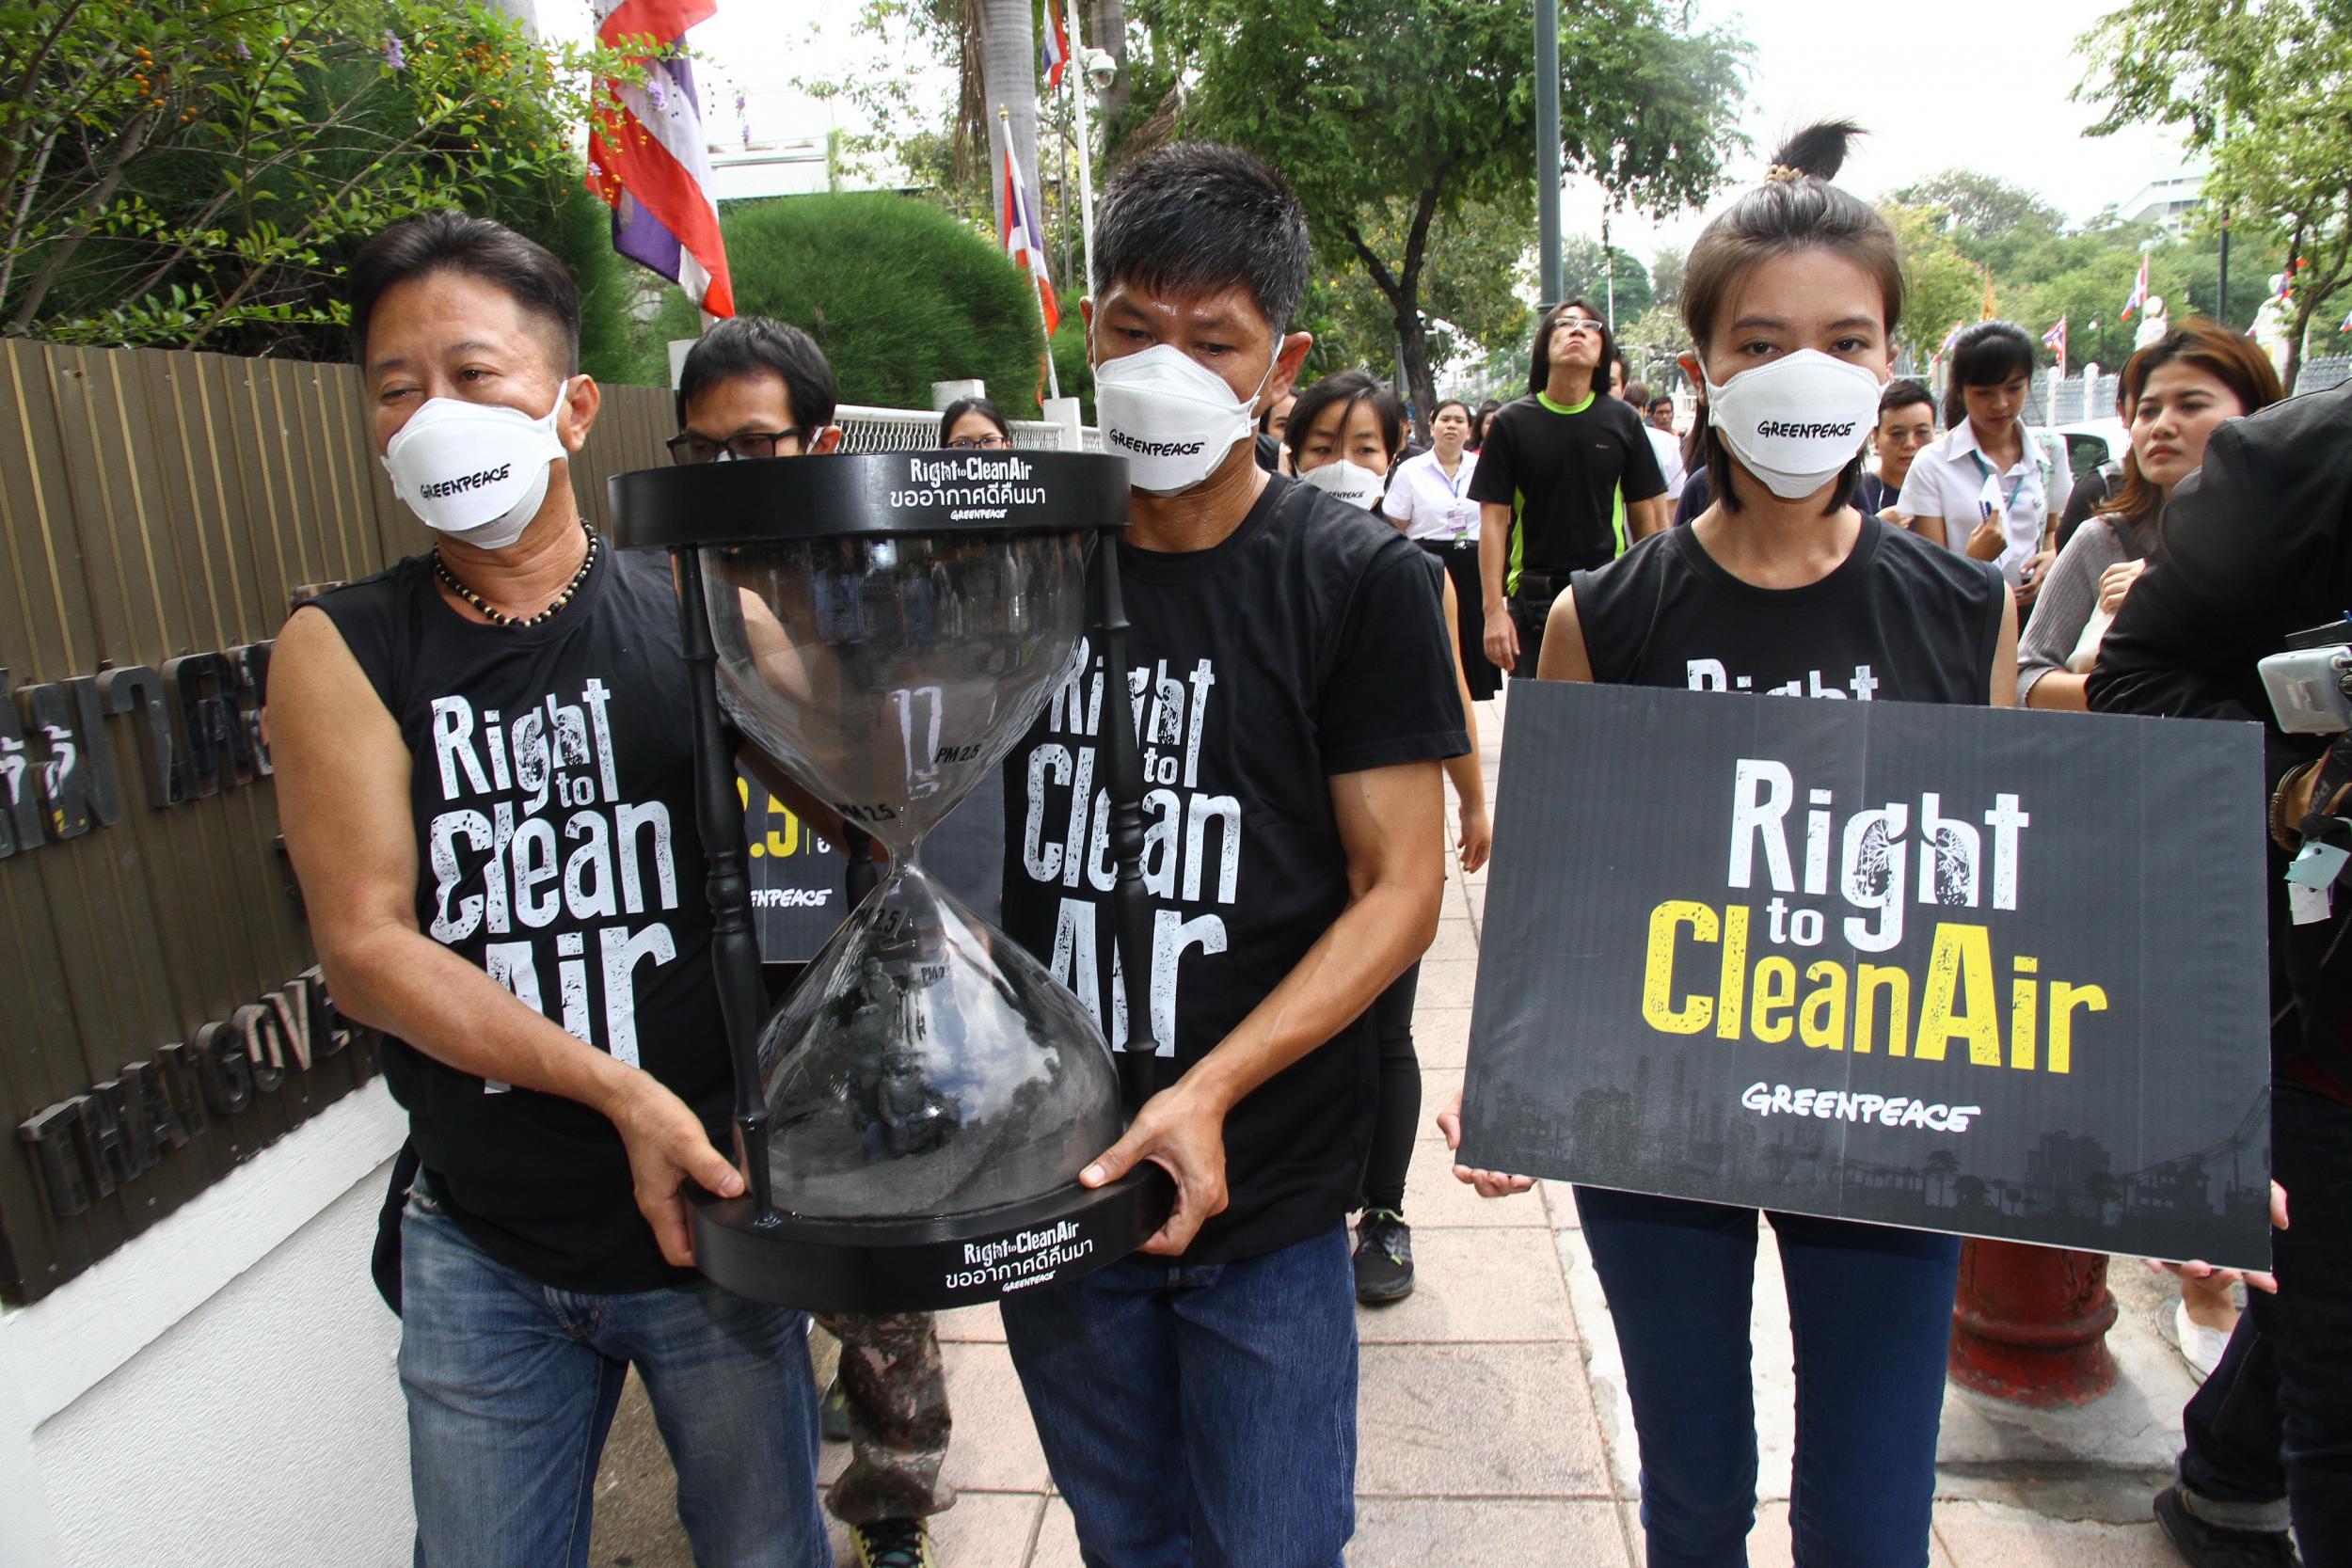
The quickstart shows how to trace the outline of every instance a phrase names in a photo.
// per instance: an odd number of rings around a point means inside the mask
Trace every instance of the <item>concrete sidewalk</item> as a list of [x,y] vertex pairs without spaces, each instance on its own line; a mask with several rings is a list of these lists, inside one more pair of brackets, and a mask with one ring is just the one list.
[[[1404,1303],[1359,1312],[1362,1342],[1358,1534],[1347,1554],[1351,1568],[1439,1568],[1486,1561],[1631,1568],[1643,1561],[1631,1422],[1611,1322],[1565,1189],[1487,1203],[1453,1180],[1444,1145],[1426,1128],[1407,1184],[1419,1287]],[[1955,1389],[1946,1406],[1933,1560],[1944,1568],[2169,1568],[2177,1561],[2147,1515],[2148,1500],[2169,1468],[2190,1378],[2153,1325],[2170,1298],[2137,1261],[2118,1259],[2113,1271],[2124,1315],[2110,1337],[2125,1381],[2088,1411],[2026,1414]],[[946,1474],[961,1499],[932,1526],[946,1568],[1079,1568],[1069,1510],[1055,1495],[992,1307],[951,1314],[942,1324],[956,1424]],[[632,1383],[600,1473],[593,1561],[600,1568],[686,1568],[691,1560],[675,1518],[674,1480],[641,1395]],[[1427,1119],[1457,1089],[1465,1058],[1486,880],[1450,862],[1446,910],[1422,970],[1415,1019]],[[1793,1423],[1788,1329],[1770,1228],[1760,1227],[1755,1338],[1763,1472],[1752,1562],[1788,1564],[1788,1470]],[[1499,703],[1480,705],[1482,750],[1491,790],[1503,717]],[[847,1453],[829,1445],[824,1476],[836,1473]]]

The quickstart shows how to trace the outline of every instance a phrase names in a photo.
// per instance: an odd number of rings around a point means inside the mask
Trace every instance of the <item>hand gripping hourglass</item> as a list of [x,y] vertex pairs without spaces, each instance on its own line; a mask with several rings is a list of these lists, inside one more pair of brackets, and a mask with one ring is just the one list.
[[[1090,608],[1105,671],[1126,670],[1116,549],[1103,548],[1092,607],[1086,567],[1100,540],[1127,521],[1124,460],[1074,453],[923,451],[724,463],[624,473],[610,483],[619,546],[673,552],[690,678],[699,823],[707,854],[715,967],[734,1071],[736,1159],[748,1186],[743,1197],[696,1203],[693,1236],[700,1268],[720,1285],[757,1300],[828,1311],[917,1310],[965,1305],[1106,1265],[1146,1240],[1169,1212],[1172,1186],[1151,1164],[1097,1191],[1078,1186],[1077,1172],[1116,1140],[1149,1084],[1149,916],[1141,886],[1141,776],[1129,712],[1099,715],[1104,778],[1075,781],[1082,793],[1105,788],[1116,930],[1131,1049],[1116,1058],[1089,1012],[1033,958],[925,874],[916,861],[922,838],[1020,737],[1050,699],[1101,689],[1077,670]],[[887,848],[890,869],[814,959],[793,998],[764,1022],[728,721],[804,789]]]

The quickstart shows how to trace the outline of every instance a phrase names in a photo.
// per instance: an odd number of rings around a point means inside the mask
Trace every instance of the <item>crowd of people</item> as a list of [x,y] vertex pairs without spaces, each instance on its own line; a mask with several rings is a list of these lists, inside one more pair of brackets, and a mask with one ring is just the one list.
[[[2352,393],[2280,401],[2267,364],[2225,329],[2188,320],[2134,356],[2122,378],[2131,447],[2086,519],[2056,518],[2020,415],[2033,343],[2003,322],[1962,334],[1947,400],[1888,374],[1905,292],[1896,236],[1836,180],[1852,127],[1801,134],[1691,247],[1681,303],[1700,414],[1677,438],[1672,400],[1629,380],[1606,320],[1581,298],[1543,309],[1521,398],[1426,409],[1422,447],[1388,386],[1356,371],[1296,386],[1311,340],[1293,324],[1312,259],[1302,212],[1277,172],[1234,150],[1180,142],[1131,159],[1102,203],[1086,324],[1107,450],[1131,455],[1130,525],[1118,545],[1134,667],[1215,671],[1198,771],[1249,824],[1221,949],[1191,957],[1142,1108],[1081,1178],[1096,1186],[1152,1161],[1177,1190],[1167,1224],[1129,1259],[1003,1301],[1004,1333],[1090,1568],[1336,1568],[1354,1528],[1359,1303],[1394,1302],[1414,1286],[1406,1175],[1423,1112],[1410,1025],[1418,961],[1436,933],[1449,837],[1472,869],[1492,848],[1474,717],[1505,678],[1687,687],[1703,662],[1733,691],[1799,690],[1804,671],[1868,665],[1878,700],[2263,719],[2255,659],[2352,603]],[[420,1564],[584,1564],[597,1454],[633,1367],[678,1470],[678,1511],[700,1563],[804,1568],[831,1561],[816,1474],[827,1425],[853,1442],[851,1465],[824,1497],[866,1568],[929,1565],[950,1417],[933,1323],[919,1315],[831,1321],[844,1350],[835,1390],[816,1388],[803,1313],[738,1299],[694,1272],[686,1194],[743,1190],[721,1149],[730,1083],[710,975],[679,634],[668,563],[613,550],[583,524],[568,462],[592,436],[599,393],[577,369],[578,294],[549,254],[490,221],[448,214],[404,220],[366,247],[350,278],[352,333],[392,485],[434,532],[433,550],[296,610],[276,645],[269,706],[284,830],[337,1005],[386,1034],[385,1071],[412,1125],[379,1247],[379,1279],[402,1321]],[[2229,1278],[2192,1264],[2192,1314],[2227,1345],[2186,1417],[2187,1450],[2155,1511],[2190,1562],[2289,1562],[2352,1563],[2352,993],[2332,922],[2294,926],[2276,922],[2275,1268],[2228,1325]],[[1924,1565],[1958,1238],[1775,1212],[1797,1356],[1794,1551],[1805,1564]],[[1744,1563],[1758,1471],[1748,1325],[1758,1211],[1581,1187],[1573,1194],[1627,1359],[1652,1565]],[[686,356],[671,452],[680,463],[817,458],[839,447],[832,374],[806,333],[753,317],[720,323]],[[557,865],[608,806],[662,821],[657,873],[628,895],[651,924],[615,947],[612,892]],[[2271,728],[2268,799],[2213,802],[2213,832],[2271,831],[2282,863],[2319,806],[2321,745]],[[500,715],[588,713],[559,832],[509,774]],[[1004,929],[1044,956],[1065,899],[1109,901],[1006,856]],[[978,451],[1010,444],[1005,417],[975,399],[944,413],[939,444]],[[588,1007],[557,958],[604,954],[604,1006]],[[1457,1167],[1481,1195],[1505,1200],[1527,1178]],[[1033,732],[1005,764],[1020,781],[1046,737]]]

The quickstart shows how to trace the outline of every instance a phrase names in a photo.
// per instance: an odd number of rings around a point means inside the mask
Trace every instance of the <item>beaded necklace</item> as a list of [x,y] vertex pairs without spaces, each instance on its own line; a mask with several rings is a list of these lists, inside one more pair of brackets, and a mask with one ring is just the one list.
[[453,594],[496,626],[521,628],[542,624],[560,612],[573,598],[597,560],[601,543],[584,517],[580,523],[587,539],[587,550],[582,562],[570,580],[547,608],[529,617],[515,617],[496,609],[456,578],[444,561],[437,544],[432,552],[432,565],[438,578]]

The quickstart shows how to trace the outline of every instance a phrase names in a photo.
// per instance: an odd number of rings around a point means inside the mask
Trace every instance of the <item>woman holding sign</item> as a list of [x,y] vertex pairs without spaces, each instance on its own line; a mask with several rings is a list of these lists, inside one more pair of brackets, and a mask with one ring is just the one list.
[[[1839,122],[1804,131],[1776,156],[1766,181],[1708,224],[1688,257],[1682,309],[1698,355],[1683,363],[1709,399],[1704,451],[1714,499],[1691,526],[1646,538],[1612,564],[1575,575],[1546,626],[1538,677],[1844,700],[2014,705],[2016,610],[1998,570],[1853,508],[1862,443],[1875,419],[1904,293],[1896,240],[1874,210],[1831,184],[1855,127]],[[1791,1516],[1796,1560],[1814,1568],[1923,1568],[1960,1244],[1952,1236],[1772,1212],[1787,1285],[1798,1377]],[[1623,1349],[1640,1449],[1649,1564],[1744,1565],[1758,1468],[1749,1338],[1756,1210],[1580,1186],[1576,1201]],[[1456,1169],[1489,1196],[1527,1185],[1523,1179]],[[1458,1144],[1458,1117],[1439,1120]]]

